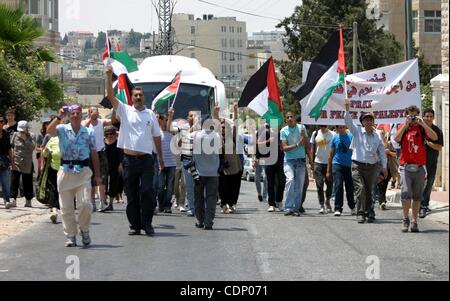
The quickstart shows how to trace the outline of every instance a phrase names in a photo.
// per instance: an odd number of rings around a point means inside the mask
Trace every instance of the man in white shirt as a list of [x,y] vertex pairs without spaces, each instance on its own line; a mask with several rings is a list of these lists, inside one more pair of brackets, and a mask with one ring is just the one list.
[[[314,168],[313,173],[316,184],[320,206],[321,207],[319,213],[323,214],[327,212],[331,213],[332,211],[330,201],[332,194],[333,183],[331,178],[326,177],[327,172],[327,168],[328,158],[331,148],[331,143],[335,134],[329,130],[327,125],[320,125],[320,129],[314,132],[311,138],[310,144],[314,147],[312,153],[314,157]],[[324,197],[324,184],[326,184],[326,191]]]
[[156,193],[152,186],[154,174],[154,160],[152,154],[156,148],[159,160],[160,169],[164,170],[164,162],[162,154],[161,141],[161,131],[155,115],[151,110],[147,109],[144,104],[144,92],[142,88],[136,87],[131,91],[132,95],[133,106],[129,106],[121,103],[115,98],[112,83],[112,67],[108,65],[106,70],[107,84],[107,97],[112,104],[120,119],[121,125],[118,141],[118,147],[124,149],[124,159],[123,163],[124,175],[124,183],[126,187],[128,203],[127,206],[127,215],[130,226],[129,235],[139,235],[142,228],[145,232],[147,236],[154,236],[154,230],[152,226],[152,221],[156,203],[155,199]]
[[[94,107],[90,107],[88,110],[88,118],[82,122],[82,125],[92,131],[95,138],[95,146],[99,157],[100,163],[100,175],[102,182],[98,185],[98,189],[100,198],[100,206],[99,211],[103,213],[108,206],[105,188],[107,184],[108,170],[108,164],[106,155],[104,151],[105,146],[104,139],[104,127],[111,125],[111,120],[107,119],[100,119],[99,116],[98,108]],[[96,205],[95,201],[96,187],[92,184],[91,196],[91,200],[93,207],[93,211],[96,211]],[[91,160],[90,165],[91,169],[93,169],[92,162]]]

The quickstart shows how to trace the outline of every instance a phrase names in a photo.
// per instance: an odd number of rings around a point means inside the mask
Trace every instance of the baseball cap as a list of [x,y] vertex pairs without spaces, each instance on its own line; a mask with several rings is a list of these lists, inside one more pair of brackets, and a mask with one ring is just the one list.
[[18,126],[17,128],[18,132],[22,132],[26,131],[29,127],[28,122],[23,120],[18,122]]
[[369,112],[363,112],[360,117],[360,122],[362,125],[362,122],[365,118],[370,117],[374,120],[375,120],[375,117],[373,113]]

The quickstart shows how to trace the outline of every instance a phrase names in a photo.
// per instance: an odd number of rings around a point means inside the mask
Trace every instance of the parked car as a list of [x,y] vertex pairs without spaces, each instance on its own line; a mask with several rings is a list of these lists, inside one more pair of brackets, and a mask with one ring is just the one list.
[[244,165],[242,178],[250,182],[250,181],[254,181],[255,177],[255,170],[253,166],[253,159],[249,158],[245,158],[244,161]]

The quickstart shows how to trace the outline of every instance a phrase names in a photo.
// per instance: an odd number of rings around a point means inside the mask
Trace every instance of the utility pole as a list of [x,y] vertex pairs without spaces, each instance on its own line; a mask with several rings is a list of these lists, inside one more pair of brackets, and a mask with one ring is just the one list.
[[175,4],[175,0],[157,0],[158,4],[153,3],[157,13],[159,21],[159,25],[160,39],[158,49],[159,54],[163,54],[168,55],[172,54],[173,46],[172,21],[173,12]]
[[353,62],[353,74],[356,74],[358,71],[357,65],[358,45],[358,24],[357,22],[353,22]]
[[413,45],[412,24],[412,5],[411,0],[405,0],[405,19],[406,35],[405,46],[406,60],[409,60],[413,58]]

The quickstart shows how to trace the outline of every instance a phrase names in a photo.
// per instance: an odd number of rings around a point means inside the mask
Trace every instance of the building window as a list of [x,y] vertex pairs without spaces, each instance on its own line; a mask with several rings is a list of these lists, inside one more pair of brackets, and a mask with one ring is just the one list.
[[414,32],[418,32],[418,12],[419,11],[415,10],[413,11],[412,12],[412,31]]
[[222,39],[222,48],[227,48],[227,39]]
[[230,40],[230,48],[234,48],[235,46],[235,40],[231,39]]
[[222,65],[222,73],[225,74],[227,73],[227,66],[226,65]]
[[191,45],[194,46],[195,46],[195,40],[191,40]]
[[438,76],[436,75],[442,74],[442,65],[431,65],[431,69],[433,77]]
[[30,0],[30,14],[39,14],[40,0]]
[[195,34],[195,26],[191,26],[191,34]]
[[441,11],[426,11],[428,10],[424,11],[424,26],[425,30],[423,30],[427,33],[441,33]]

